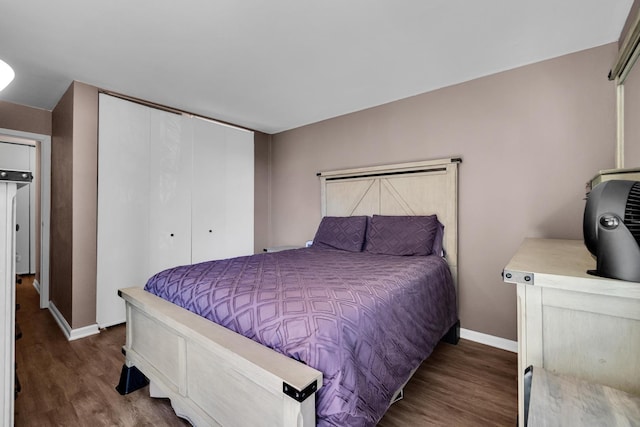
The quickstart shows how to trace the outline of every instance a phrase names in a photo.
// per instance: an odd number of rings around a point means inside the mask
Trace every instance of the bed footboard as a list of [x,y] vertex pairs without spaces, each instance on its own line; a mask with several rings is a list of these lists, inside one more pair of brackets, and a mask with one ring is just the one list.
[[123,350],[126,356],[125,366],[138,368],[150,381],[150,396],[169,398],[177,415],[187,419],[196,426],[214,425],[231,426],[261,425],[286,426],[315,426],[315,393],[322,385],[322,373],[162,299],[139,288],[128,288],[119,290],[119,295],[125,300],[127,324],[126,341]]

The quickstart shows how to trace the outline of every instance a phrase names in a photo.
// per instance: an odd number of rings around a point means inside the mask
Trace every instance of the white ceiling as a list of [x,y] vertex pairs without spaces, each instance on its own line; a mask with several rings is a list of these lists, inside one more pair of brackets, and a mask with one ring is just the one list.
[[317,0],[66,0],[0,0],[0,57],[15,68],[16,79],[0,96],[1,100],[51,110],[73,80],[270,133],[282,131],[557,56],[616,41],[634,0]]

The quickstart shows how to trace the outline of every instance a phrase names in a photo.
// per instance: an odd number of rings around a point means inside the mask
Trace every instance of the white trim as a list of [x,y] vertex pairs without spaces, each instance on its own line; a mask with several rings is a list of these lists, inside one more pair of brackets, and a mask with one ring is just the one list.
[[34,279],[33,283],[33,287],[35,288],[39,295],[40,293],[40,284],[37,279]]
[[68,340],[71,341],[100,333],[99,328],[97,324],[93,324],[80,328],[71,330],[71,334]]
[[55,306],[55,304],[50,300],[48,308],[54,318],[65,335],[68,341],[72,341],[78,339],[97,334],[100,332],[97,324],[95,324],[76,329],[72,329],[64,317]]
[[460,328],[460,336],[461,338],[476,342],[490,346],[508,351],[516,353],[518,352],[518,345],[517,341],[508,340],[503,338],[490,335],[486,334],[463,328]]

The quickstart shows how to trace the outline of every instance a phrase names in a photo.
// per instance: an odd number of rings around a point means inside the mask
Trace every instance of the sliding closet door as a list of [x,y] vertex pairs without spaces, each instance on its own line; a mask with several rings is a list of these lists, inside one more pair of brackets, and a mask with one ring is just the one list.
[[192,243],[192,263],[252,254],[253,250],[254,156],[253,133],[200,119],[192,119],[194,132],[193,139]]
[[189,264],[191,259],[191,205],[192,133],[190,123],[181,115],[152,109],[150,115],[151,119],[150,150],[149,154],[150,206],[148,215],[150,228],[149,255],[149,276],[165,269],[179,265]]
[[253,133],[212,122],[154,109],[106,95],[100,95],[99,134],[97,313],[97,323],[102,328],[126,321],[124,303],[117,295],[118,288],[144,285],[153,274],[174,266],[253,253],[253,180],[254,168]]
[[228,127],[225,130],[224,157],[226,158],[225,177],[226,186],[224,194],[225,234],[225,246],[226,256],[237,256],[253,254],[254,250],[254,139],[254,133]]
[[127,101],[101,94],[99,108],[98,205],[97,293],[96,321],[101,328],[125,322],[125,304],[117,294],[119,288],[133,286],[143,286],[148,278],[149,266],[149,234],[150,188],[149,181],[150,109]]

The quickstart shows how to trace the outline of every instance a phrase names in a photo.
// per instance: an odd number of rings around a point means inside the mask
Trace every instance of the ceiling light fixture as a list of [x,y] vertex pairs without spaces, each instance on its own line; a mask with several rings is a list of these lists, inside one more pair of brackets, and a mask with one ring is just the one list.
[[11,66],[10,67],[7,63],[0,59],[0,91],[2,91],[5,87],[11,83],[15,76],[15,73]]

